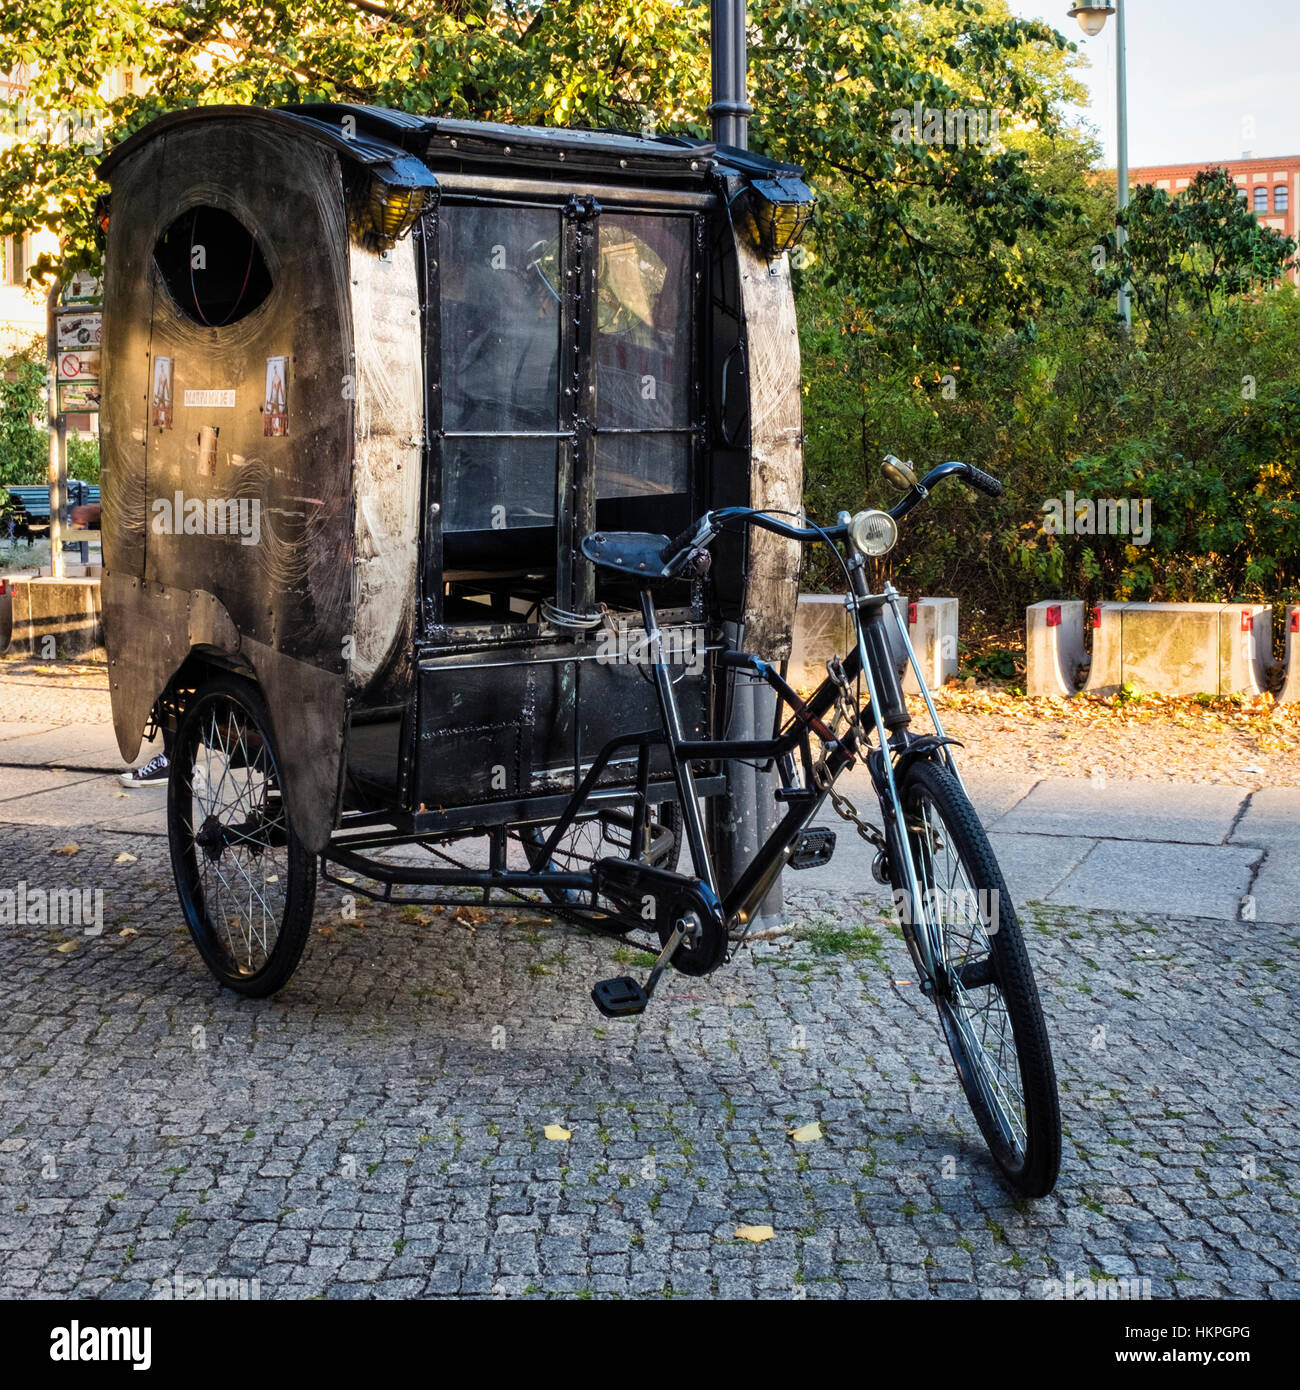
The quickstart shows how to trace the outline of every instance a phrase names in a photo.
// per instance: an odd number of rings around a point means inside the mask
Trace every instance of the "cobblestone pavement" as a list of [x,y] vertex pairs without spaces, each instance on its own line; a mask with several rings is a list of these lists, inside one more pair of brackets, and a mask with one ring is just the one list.
[[[705,981],[675,977],[641,1020],[602,1021],[586,997],[593,980],[620,971],[620,946],[527,918],[458,926],[444,913],[417,927],[392,908],[343,923],[335,890],[322,890],[311,944],[296,977],[275,1001],[246,1001],[217,988],[181,925],[162,838],[93,831],[67,856],[68,829],[5,825],[7,874],[50,886],[104,887],[104,933],[95,938],[35,925],[0,928],[0,1296],[63,1295],[146,1298],[178,1276],[257,1281],[260,1297],[472,1296],[1043,1297],[1058,1282],[1109,1275],[1148,1280],[1151,1297],[1300,1296],[1297,926],[1129,916],[1060,907],[1023,910],[1056,1052],[1067,1138],[1058,1192],[1040,1203],[1014,1204],[997,1182],[948,1061],[931,1008],[916,992],[902,941],[849,895],[799,943],[764,943]],[[735,1238],[738,1226],[771,1224],[777,1234],[760,1245]],[[795,1145],[788,1131],[820,1119],[825,1138]]]

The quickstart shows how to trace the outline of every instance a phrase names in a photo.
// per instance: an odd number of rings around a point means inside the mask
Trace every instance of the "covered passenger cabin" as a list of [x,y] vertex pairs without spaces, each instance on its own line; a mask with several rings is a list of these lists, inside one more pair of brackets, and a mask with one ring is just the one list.
[[[210,667],[234,668],[256,680],[268,698],[291,815],[309,848],[322,848],[344,811],[403,813],[419,831],[540,815],[615,732],[654,722],[653,691],[635,667],[602,660],[601,631],[635,613],[635,590],[596,573],[578,547],[598,527],[675,533],[707,506],[742,504],[798,511],[802,476],[798,346],[786,248],[812,200],[794,168],[692,139],[486,124],[327,103],[283,109],[204,107],[163,116],[116,148],[100,167],[108,185],[103,402],[105,618],[115,725],[123,757],[133,759],[151,715],[169,721]],[[787,654],[798,558],[790,544],[756,532],[721,544],[709,579],[659,596],[668,620],[732,634],[769,659]],[[710,665],[684,677],[685,708],[702,732],[727,720],[727,683]]]

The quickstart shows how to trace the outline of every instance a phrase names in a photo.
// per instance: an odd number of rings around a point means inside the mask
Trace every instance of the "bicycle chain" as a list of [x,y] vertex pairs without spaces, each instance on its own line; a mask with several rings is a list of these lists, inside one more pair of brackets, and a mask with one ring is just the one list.
[[[860,817],[853,803],[845,796],[835,790],[834,782],[824,754],[814,762],[812,769],[813,779],[819,789],[827,795],[836,813],[844,820],[854,825],[860,837],[872,844],[880,852],[887,848],[881,832]],[[853,733],[855,745],[865,759],[868,739],[849,690],[848,681],[838,657],[832,657],[827,664],[828,673],[837,687],[835,723],[842,719],[846,726],[845,733]]]

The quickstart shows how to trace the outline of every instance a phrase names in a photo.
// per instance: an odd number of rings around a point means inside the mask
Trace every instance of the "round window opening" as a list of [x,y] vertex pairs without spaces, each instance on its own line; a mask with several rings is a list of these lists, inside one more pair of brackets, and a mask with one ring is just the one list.
[[154,259],[163,280],[178,309],[190,320],[205,326],[218,327],[235,323],[255,310],[268,297],[273,283],[257,240],[238,219],[218,207],[203,205],[187,209],[173,221],[155,244]]

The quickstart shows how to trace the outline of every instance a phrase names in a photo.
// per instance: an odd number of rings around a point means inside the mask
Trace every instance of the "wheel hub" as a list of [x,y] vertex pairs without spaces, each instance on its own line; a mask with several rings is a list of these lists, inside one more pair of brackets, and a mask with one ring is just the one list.
[[219,858],[225,846],[225,836],[220,823],[215,815],[210,813],[195,836],[195,844],[202,849],[207,858],[214,862]]

